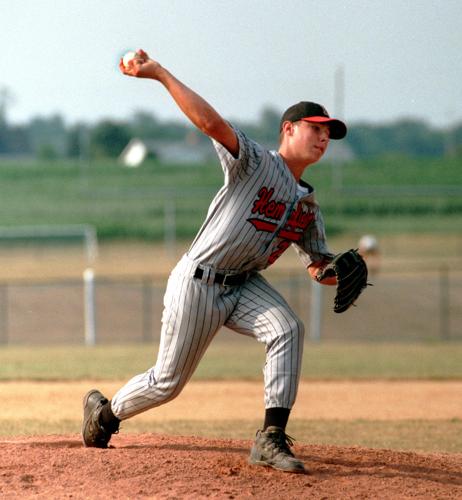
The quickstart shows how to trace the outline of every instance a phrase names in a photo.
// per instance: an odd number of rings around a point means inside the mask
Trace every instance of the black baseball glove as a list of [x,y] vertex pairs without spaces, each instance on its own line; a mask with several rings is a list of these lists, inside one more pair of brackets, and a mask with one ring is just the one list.
[[320,281],[328,277],[336,276],[337,280],[337,284],[336,295],[334,301],[334,312],[341,313],[345,311],[352,306],[361,293],[369,284],[367,281],[368,275],[368,271],[366,263],[357,250],[352,249],[337,255],[334,258],[325,268],[321,270],[316,279]]

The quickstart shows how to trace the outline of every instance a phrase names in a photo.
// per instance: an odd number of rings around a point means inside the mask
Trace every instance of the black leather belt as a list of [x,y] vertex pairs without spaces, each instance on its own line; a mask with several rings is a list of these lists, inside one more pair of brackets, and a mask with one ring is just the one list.
[[[214,283],[220,284],[224,286],[239,286],[244,284],[247,278],[248,274],[247,272],[244,272],[236,274],[229,274],[215,273],[214,279]],[[201,267],[197,267],[193,278],[202,279],[204,271]]]

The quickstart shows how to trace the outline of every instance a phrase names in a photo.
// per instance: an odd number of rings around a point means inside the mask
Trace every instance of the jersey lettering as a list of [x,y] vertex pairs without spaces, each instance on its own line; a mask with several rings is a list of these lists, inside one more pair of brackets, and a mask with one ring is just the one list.
[[258,213],[272,219],[279,220],[282,218],[286,210],[286,204],[281,202],[276,201],[271,199],[274,193],[274,188],[269,189],[265,187],[262,187],[259,192],[259,198],[255,201],[252,209],[252,213]]
[[[268,263],[271,264],[289,247],[292,242],[298,242],[302,237],[303,233],[315,218],[314,214],[307,206],[302,203],[298,203],[292,212],[284,225],[279,231],[277,236],[283,240],[278,243],[277,249],[269,256]],[[254,203],[251,212],[277,221],[281,220],[287,208],[286,204],[272,199],[274,192],[274,188],[262,187],[258,194],[258,198]],[[247,219],[257,230],[270,233],[275,233],[278,228],[278,223],[255,217]]]
[[305,230],[308,226],[314,219],[314,214],[309,210],[304,211],[301,203],[298,203],[295,209],[291,214],[287,222],[287,226],[297,229]]

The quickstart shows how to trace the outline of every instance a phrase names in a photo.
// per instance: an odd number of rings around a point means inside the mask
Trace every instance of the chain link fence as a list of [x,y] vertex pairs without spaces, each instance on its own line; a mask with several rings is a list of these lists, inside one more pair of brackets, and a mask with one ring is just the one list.
[[[462,340],[462,271],[450,271],[444,267],[435,270],[400,272],[383,272],[371,278],[374,284],[361,295],[357,306],[342,314],[335,314],[332,310],[334,287],[320,287],[320,293],[314,302],[315,288],[305,272],[289,273],[268,270],[264,275],[286,298],[288,302],[305,323],[307,341],[407,341]],[[0,283],[0,341],[1,345],[72,344],[88,343],[86,320],[89,314],[84,280],[54,280],[45,282],[13,281]],[[159,338],[165,283],[146,275],[124,278],[95,277],[93,284],[92,304],[94,343],[101,344],[109,343],[154,342]],[[318,331],[314,331],[313,315],[317,315]]]

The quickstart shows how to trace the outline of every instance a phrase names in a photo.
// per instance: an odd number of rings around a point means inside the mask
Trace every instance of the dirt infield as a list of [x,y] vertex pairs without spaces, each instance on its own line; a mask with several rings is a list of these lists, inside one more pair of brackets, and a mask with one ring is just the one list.
[[296,454],[304,460],[309,472],[305,475],[294,475],[250,465],[246,461],[251,441],[177,437],[156,435],[130,435],[113,437],[115,447],[108,450],[88,449],[82,447],[79,435],[16,438],[0,443],[0,494],[2,498],[85,499],[102,498],[122,499],[129,498],[223,498],[284,499],[373,498],[390,499],[415,498],[462,498],[462,454],[421,454],[365,449],[307,445],[295,447]]
[[[85,499],[169,498],[182,499],[214,498],[297,499],[369,498],[373,499],[432,498],[444,499],[462,498],[462,453],[419,453],[359,447],[323,445],[297,442],[293,450],[304,461],[309,472],[305,475],[295,475],[248,465],[247,461],[251,440],[233,439],[212,439],[204,437],[122,432],[112,438],[113,449],[105,450],[83,448],[78,430],[81,420],[81,396],[94,383],[89,381],[75,382],[5,382],[0,389],[3,404],[2,419],[22,419],[31,418],[44,423],[61,419],[73,422],[73,432],[60,435],[5,437],[0,439],[0,498]],[[461,416],[458,396],[461,390],[461,382],[414,381],[388,382],[301,382],[299,401],[293,417],[310,419],[334,417],[340,419],[457,418]],[[170,404],[136,417],[142,425],[154,421],[170,421],[180,417],[204,421],[241,418],[252,421],[261,415],[261,385],[255,382],[197,382],[190,383],[181,396]],[[119,385],[114,382],[101,382],[98,386],[110,395]],[[230,398],[237,404],[229,405]]]
[[[459,400],[462,389],[462,381],[319,381],[301,380],[297,400],[290,418],[307,419],[330,419],[347,420],[360,419],[371,420],[416,419],[462,419],[462,407]],[[248,420],[259,419],[264,412],[262,382],[237,380],[233,381],[190,381],[179,397],[165,405],[136,416],[136,421],[159,422],[180,419],[189,419],[201,421],[211,421],[241,419]],[[34,420],[45,422],[64,420],[81,420],[81,403],[83,395],[94,386],[98,388],[109,398],[122,386],[123,381],[67,381],[63,382],[12,381],[1,383],[0,396],[3,406],[0,419],[23,419],[33,416]],[[35,410],[31,416],[31,406]]]

